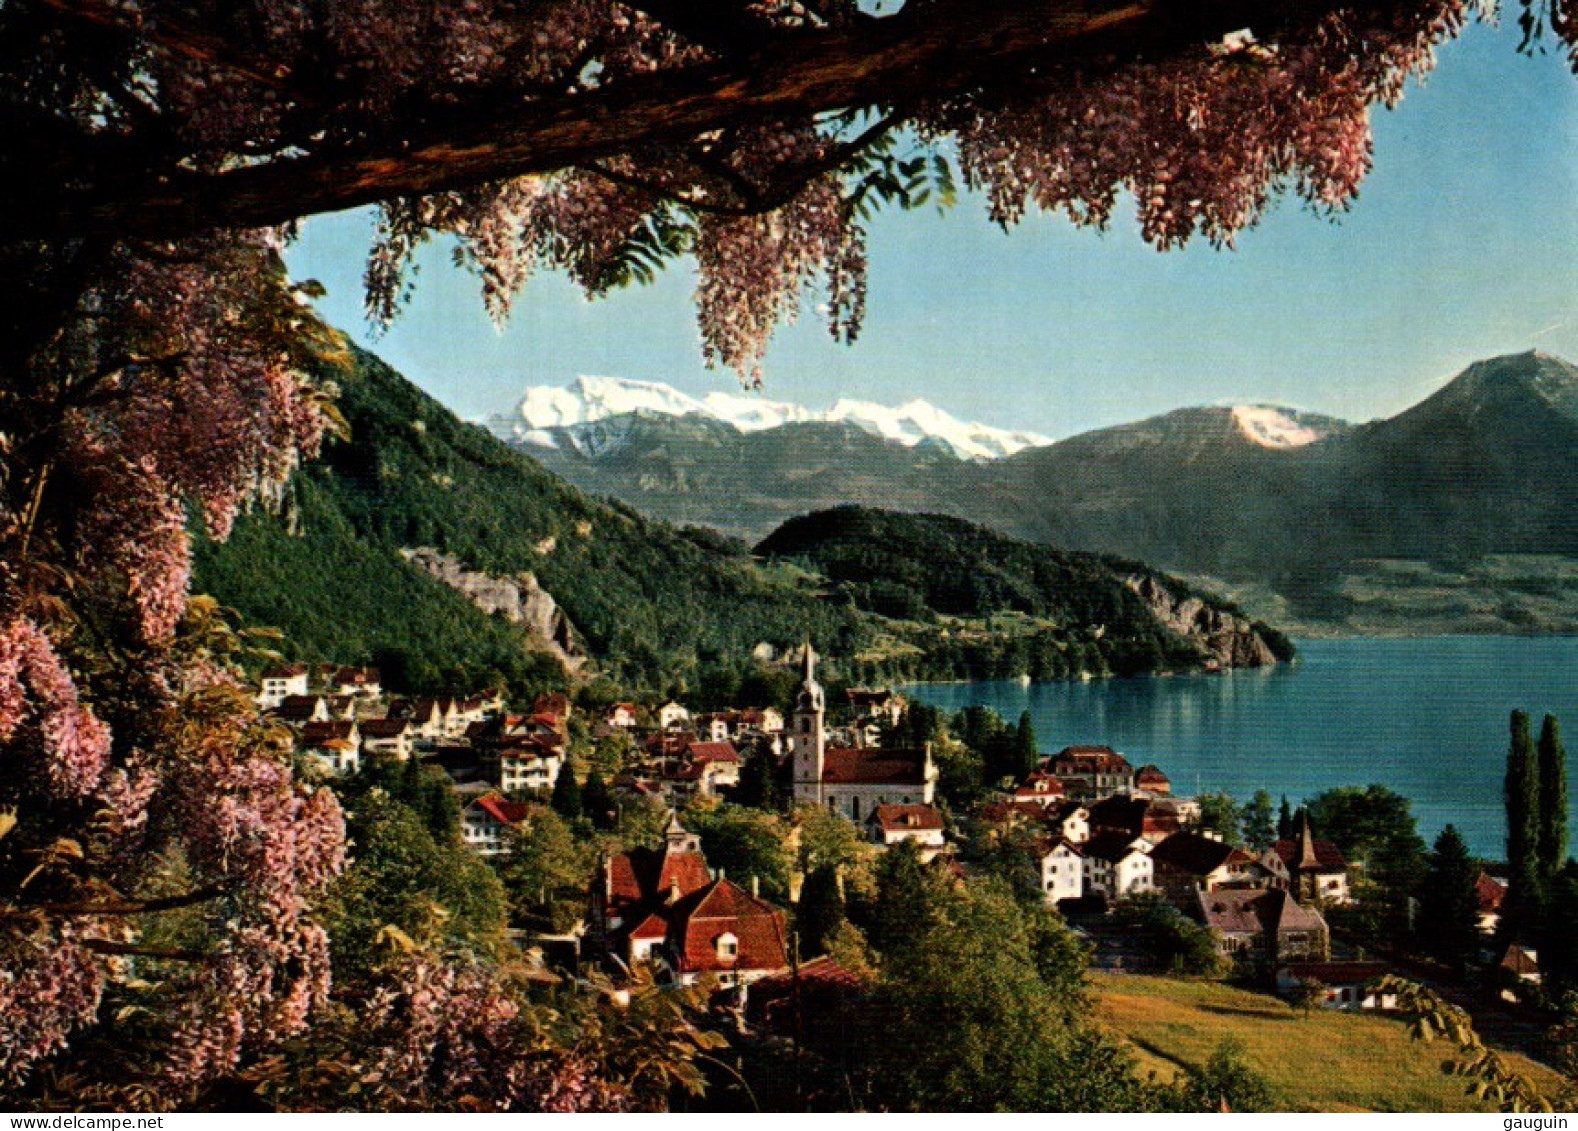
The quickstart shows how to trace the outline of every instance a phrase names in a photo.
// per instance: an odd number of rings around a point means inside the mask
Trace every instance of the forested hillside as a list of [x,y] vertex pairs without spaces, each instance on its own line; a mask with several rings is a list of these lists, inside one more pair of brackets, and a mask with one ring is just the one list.
[[[464,423],[371,354],[356,352],[352,369],[338,377],[338,403],[352,434],[294,476],[282,512],[247,515],[226,545],[199,547],[196,583],[253,622],[280,627],[294,656],[380,664],[396,684],[433,691],[500,682],[519,693],[565,682],[561,666],[522,627],[485,612],[408,561],[401,550],[430,546],[491,577],[511,580],[529,572],[568,618],[576,645],[598,671],[624,687],[677,692],[729,688],[756,663],[751,654],[764,642],[779,652],[809,636],[849,679],[1067,677],[1267,661],[1264,651],[1227,653],[1163,622],[1174,611],[1150,607],[1122,578],[1158,576],[1140,566],[1034,548],[972,527],[862,511],[859,525],[835,521],[826,532],[850,540],[844,555],[874,552],[886,562],[878,577],[850,577],[844,561],[801,553],[795,540],[819,529],[826,515],[794,521],[765,545],[769,559],[803,558],[812,568],[784,560],[756,560],[742,546],[704,530],[676,528],[584,494],[478,427]],[[1185,600],[1183,587],[1162,578],[1155,582]]]

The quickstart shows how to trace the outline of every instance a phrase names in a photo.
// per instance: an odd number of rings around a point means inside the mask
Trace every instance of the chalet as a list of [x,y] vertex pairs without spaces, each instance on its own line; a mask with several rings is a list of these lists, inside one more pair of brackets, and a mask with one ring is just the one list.
[[532,806],[524,803],[509,801],[496,793],[490,793],[475,800],[463,810],[461,823],[463,841],[481,856],[494,856],[507,855],[511,851],[508,838],[510,832],[521,827],[532,813]]
[[1171,794],[1171,781],[1161,769],[1154,765],[1147,765],[1140,768],[1134,775],[1134,791],[1151,796],[1167,796]]
[[1134,776],[1133,768],[1124,756],[1107,746],[1087,745],[1067,746],[1050,760],[1050,771],[1063,781],[1070,793],[1101,797],[1131,790]]
[[868,837],[873,843],[885,848],[906,840],[913,841],[921,848],[923,860],[929,861],[947,846],[942,815],[934,806],[922,804],[885,804],[875,807],[866,819],[865,826]]
[[635,703],[622,702],[612,705],[605,714],[604,721],[611,727],[627,730],[636,727],[638,710]]
[[1385,963],[1370,961],[1295,962],[1282,967],[1277,972],[1276,983],[1278,991],[1291,994],[1301,983],[1316,982],[1325,987],[1325,998],[1322,1007],[1329,1010],[1349,1012],[1382,1010],[1388,1011],[1397,1009],[1396,993],[1380,993],[1373,984],[1392,972]]
[[814,677],[816,654],[807,643],[804,653],[802,686],[798,694],[790,728],[785,737],[793,765],[795,802],[825,806],[859,823],[879,804],[930,805],[934,800],[938,772],[928,747],[918,750],[831,746],[827,743],[825,693]]
[[1317,911],[1299,904],[1291,893],[1275,889],[1215,889],[1196,891],[1190,913],[1211,931],[1222,956],[1252,961],[1263,960],[1271,964],[1326,960],[1329,952],[1329,933],[1324,919]]
[[1156,844],[1152,850],[1155,883],[1178,909],[1188,912],[1193,905],[1195,892],[1210,892],[1225,888],[1261,888],[1269,886],[1270,872],[1248,852],[1214,838],[1187,831],[1170,836]]
[[739,784],[741,758],[734,745],[728,742],[694,742],[687,745],[685,753],[686,763],[699,768],[700,793],[705,796],[715,796],[720,790],[732,788]]
[[452,722],[440,707],[438,700],[431,698],[414,699],[396,699],[389,706],[388,715],[389,719],[405,719],[410,725],[413,738],[419,740],[433,741],[445,736]]
[[538,736],[532,736],[499,749],[496,753],[498,786],[506,792],[515,792],[552,789],[564,765],[564,752],[557,743]]
[[362,736],[355,720],[334,720],[308,723],[302,729],[297,741],[297,747],[301,752],[310,755],[331,772],[340,775],[354,774],[359,768],[362,745]]
[[262,672],[260,680],[260,692],[256,700],[260,708],[267,710],[275,708],[288,696],[306,696],[309,690],[308,669],[305,665],[293,664],[266,669]]
[[301,727],[313,722],[328,722],[331,718],[328,701],[325,697],[317,695],[286,695],[271,714],[273,718],[292,727]]
[[1039,862],[1040,880],[1039,886],[1049,907],[1065,900],[1080,899],[1084,893],[1084,860],[1081,846],[1064,837],[1039,841],[1036,854]]
[[1085,893],[1098,893],[1113,901],[1154,889],[1154,866],[1150,854],[1152,846],[1142,838],[1109,831],[1092,834],[1089,840],[1079,846],[1082,860],[1082,876]]
[[359,725],[363,752],[383,754],[402,761],[410,757],[415,736],[409,721],[400,718],[365,719]]
[[737,733],[777,734],[784,730],[785,721],[782,713],[771,706],[763,708],[747,708],[739,713]]
[[1297,820],[1294,838],[1276,841],[1274,850],[1287,869],[1289,888],[1303,901],[1345,905],[1352,902],[1348,884],[1347,865],[1342,853],[1333,842],[1315,839],[1307,815],[1301,811]]
[[690,713],[687,708],[674,701],[670,700],[659,708],[657,715],[660,729],[666,731],[686,728],[690,721]]
[[335,694],[357,696],[367,698],[377,698],[382,694],[381,677],[378,669],[367,667],[340,667],[332,676],[328,685]]
[[1013,793],[1012,799],[1017,802],[1030,802],[1044,807],[1064,799],[1066,792],[1061,780],[1049,773],[1038,770],[1029,774]]
[[744,985],[787,968],[784,915],[726,879],[711,877],[697,838],[684,829],[676,816],[669,821],[663,849],[637,848],[612,858],[600,868],[592,886],[588,940],[626,966],[650,961],[680,983],[691,983],[704,974],[713,974],[722,987]]
[[1493,936],[1500,925],[1500,910],[1508,888],[1507,880],[1482,872],[1476,877],[1475,892],[1477,901],[1479,930],[1484,934]]

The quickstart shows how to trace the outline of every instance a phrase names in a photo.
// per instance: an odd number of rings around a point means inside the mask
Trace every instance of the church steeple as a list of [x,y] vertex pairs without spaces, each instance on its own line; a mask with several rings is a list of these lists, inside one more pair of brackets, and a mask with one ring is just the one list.
[[802,683],[796,698],[787,741],[794,768],[794,788],[796,801],[821,805],[822,795],[821,785],[825,760],[825,691],[815,678],[816,654],[807,638],[802,659]]

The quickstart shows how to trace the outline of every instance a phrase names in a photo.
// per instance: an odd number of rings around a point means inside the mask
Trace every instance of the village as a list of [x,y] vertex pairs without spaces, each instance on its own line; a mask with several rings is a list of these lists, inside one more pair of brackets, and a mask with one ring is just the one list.
[[[833,704],[817,676],[818,656],[807,642],[796,663],[798,685],[789,711],[763,705],[694,715],[680,702],[614,702],[587,718],[564,692],[539,695],[528,712],[513,713],[493,689],[465,697],[409,697],[390,693],[374,668],[288,664],[263,671],[256,700],[267,717],[289,729],[300,758],[322,776],[347,779],[370,764],[419,763],[442,770],[459,812],[459,836],[475,855],[497,864],[572,782],[611,823],[633,809],[663,813],[661,838],[600,859],[585,886],[583,912],[564,930],[517,930],[517,937],[567,970],[601,965],[616,979],[644,966],[659,980],[690,986],[710,978],[716,1005],[762,1021],[792,982],[854,992],[859,980],[830,954],[808,955],[795,928],[805,876],[793,878],[788,910],[763,899],[757,875],[729,876],[708,861],[706,844],[686,826],[686,815],[723,803],[762,804],[778,784],[789,813],[824,812],[846,822],[872,854],[902,850],[954,883],[969,883],[992,850],[1011,845],[1019,885],[1029,885],[1092,945],[1092,964],[1116,973],[1157,967],[1157,949],[1143,933],[1190,931],[1206,939],[1218,970],[1336,1010],[1390,1009],[1395,1003],[1372,986],[1395,968],[1335,941],[1326,916],[1353,904],[1354,869],[1301,811],[1259,852],[1203,825],[1200,799],[1178,796],[1161,766],[1133,764],[1108,746],[1075,744],[1037,758],[1034,769],[1001,783],[969,811],[953,812],[938,792],[939,769],[930,744],[894,745],[911,705],[892,690],[850,688]],[[620,765],[605,783],[595,768],[575,783],[576,741],[621,751]],[[1480,874],[1480,931],[1494,936],[1505,882]],[[1513,976],[1538,977],[1532,957],[1513,947],[1503,963]]]

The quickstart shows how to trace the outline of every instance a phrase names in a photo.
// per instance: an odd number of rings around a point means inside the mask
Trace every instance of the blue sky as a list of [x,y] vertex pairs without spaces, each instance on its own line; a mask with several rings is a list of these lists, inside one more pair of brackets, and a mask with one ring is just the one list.
[[[1035,214],[1006,235],[986,221],[980,201],[966,198],[951,213],[884,214],[872,228],[869,313],[863,337],[851,348],[834,344],[813,312],[780,331],[766,360],[766,396],[820,407],[845,395],[894,404],[919,396],[963,418],[1062,436],[1198,403],[1275,402],[1360,420],[1389,415],[1422,398],[1474,359],[1538,348],[1578,361],[1578,86],[1559,55],[1529,58],[1515,54],[1516,29],[1475,28],[1442,50],[1438,69],[1393,112],[1376,111],[1375,166],[1353,209],[1333,223],[1286,199],[1231,252],[1200,245],[1160,254],[1141,242],[1129,214],[1103,234]],[[581,373],[665,381],[693,395],[738,388],[733,374],[703,368],[690,298],[695,281],[687,269],[671,270],[655,284],[589,303],[561,277],[539,274],[520,296],[508,328],[498,334],[483,312],[475,282],[435,246],[423,258],[414,301],[391,331],[375,340],[362,322],[359,280],[371,226],[369,213],[356,212],[310,220],[289,256],[293,275],[320,279],[329,289],[322,311],[464,417],[509,409],[527,384],[563,384]]]

